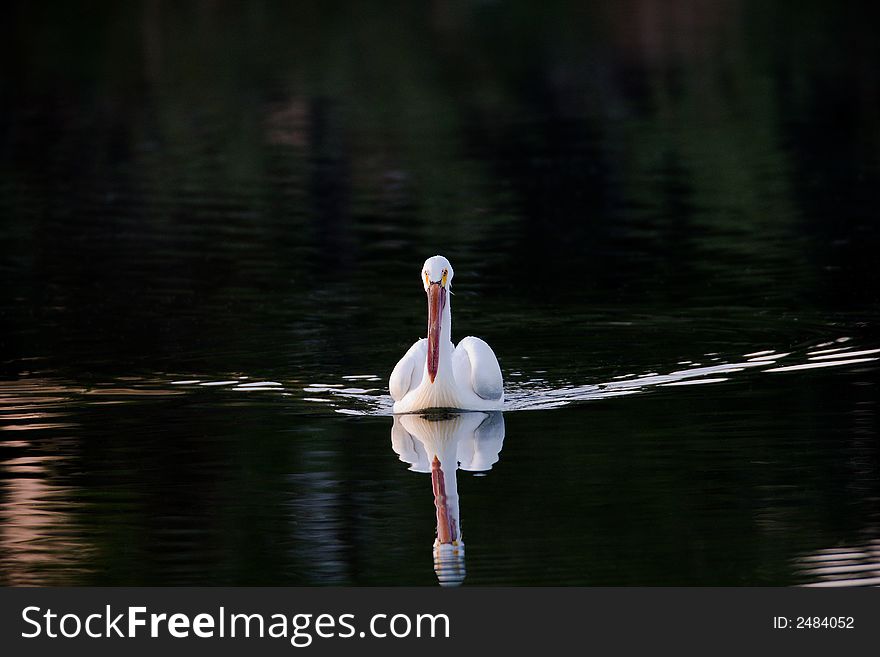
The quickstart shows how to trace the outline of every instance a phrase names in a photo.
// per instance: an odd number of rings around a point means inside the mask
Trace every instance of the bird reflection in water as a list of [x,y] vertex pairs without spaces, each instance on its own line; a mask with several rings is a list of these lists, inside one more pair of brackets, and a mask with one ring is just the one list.
[[502,412],[452,412],[439,411],[426,414],[395,415],[391,435],[393,448],[401,460],[410,464],[410,470],[431,474],[437,522],[437,536],[434,543],[434,568],[441,586],[456,586],[462,583],[466,573],[457,488],[457,469],[474,472],[487,472],[498,461],[505,434],[504,418]]

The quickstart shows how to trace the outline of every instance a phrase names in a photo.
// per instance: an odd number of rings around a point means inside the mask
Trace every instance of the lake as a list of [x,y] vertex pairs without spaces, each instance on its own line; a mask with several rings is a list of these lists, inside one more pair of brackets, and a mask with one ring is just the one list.
[[[878,47],[873,29],[853,7],[734,2],[625,2],[579,10],[552,1],[538,13],[526,2],[390,3],[380,8],[331,3],[172,6],[169,2],[14,7],[6,22],[0,117],[0,346],[0,585],[851,585],[880,583],[880,449],[877,412],[880,353],[880,133]],[[387,375],[427,324],[419,266],[437,252],[455,266],[453,340],[475,334],[494,347],[505,379],[506,407],[501,413],[393,417]],[[457,544],[434,544],[451,531]]]

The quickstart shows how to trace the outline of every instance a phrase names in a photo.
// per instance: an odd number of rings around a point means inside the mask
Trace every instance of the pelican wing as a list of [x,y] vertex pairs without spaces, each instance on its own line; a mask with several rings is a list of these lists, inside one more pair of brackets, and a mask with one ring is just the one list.
[[389,390],[393,401],[400,401],[409,391],[418,387],[421,381],[427,356],[427,339],[421,339],[415,342],[395,367],[391,374],[389,381]]
[[[460,469],[468,471],[480,472],[490,470],[499,459],[500,452],[502,448],[505,435],[505,427],[503,415],[500,411],[492,411],[487,413],[470,437],[469,444],[465,453],[460,447],[459,453]],[[468,415],[476,415],[472,413]]]
[[395,415],[391,432],[392,447],[402,461],[410,464],[410,469],[417,472],[430,473],[431,469],[431,464],[422,441],[413,436],[401,420],[401,416]]
[[478,338],[470,336],[460,340],[453,354],[453,369],[456,381],[469,384],[477,395],[483,399],[492,401],[501,400],[503,396],[503,383],[501,371],[496,356],[487,343]]

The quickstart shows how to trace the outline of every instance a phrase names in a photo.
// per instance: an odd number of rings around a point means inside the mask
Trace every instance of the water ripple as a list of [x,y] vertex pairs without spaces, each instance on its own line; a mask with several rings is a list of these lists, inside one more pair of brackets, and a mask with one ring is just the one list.
[[874,539],[860,545],[838,547],[820,550],[802,557],[797,561],[797,569],[800,575],[812,581],[804,585],[810,587],[839,587],[876,586],[880,585],[880,539]]
[[[751,370],[774,373],[862,364],[878,360],[880,357],[851,358],[847,356],[865,356],[880,352],[876,347],[852,351],[853,345],[835,348],[833,360],[820,360],[814,357],[816,346],[839,343],[850,338],[839,338],[833,341],[795,351],[762,350],[749,353],[723,363],[717,353],[703,354],[716,364],[706,365],[690,360],[677,361],[690,367],[665,373],[653,372],[642,374],[633,373],[614,376],[607,382],[578,385],[562,381],[552,381],[537,375],[547,373],[537,369],[531,376],[526,372],[517,370],[507,373],[506,398],[506,411],[543,410],[582,402],[647,392],[656,388],[714,384],[732,381],[734,377],[722,376]],[[302,397],[303,401],[316,402],[334,407],[336,412],[351,414],[390,415],[393,404],[384,385],[380,388],[361,388],[347,387],[345,383],[332,383],[322,382],[310,384],[302,389],[310,396]],[[373,375],[345,375],[340,378],[347,382],[355,379],[382,380]],[[777,364],[788,361],[799,361],[786,366]]]
[[[324,375],[310,383],[301,380],[232,374],[179,373],[174,376],[127,376],[88,386],[49,377],[23,377],[17,381],[0,382],[0,429],[9,431],[69,427],[63,412],[70,402],[79,401],[92,405],[126,403],[190,394],[200,391],[204,394],[248,394],[249,400],[265,396],[290,398],[313,406],[315,411],[362,415],[392,415],[393,402],[388,394],[385,379],[375,374],[344,374],[334,381],[332,375]],[[844,368],[880,361],[880,347],[849,345],[828,350],[819,348],[845,340],[839,339],[791,351],[761,350],[726,359],[714,352],[676,361],[678,368],[665,373],[657,371],[618,374],[596,383],[580,383],[554,378],[544,370],[529,371],[522,368],[506,372],[506,411],[544,410],[576,403],[644,393],[657,389],[733,383],[746,372],[786,373],[825,368]],[[53,409],[62,413],[48,414]]]

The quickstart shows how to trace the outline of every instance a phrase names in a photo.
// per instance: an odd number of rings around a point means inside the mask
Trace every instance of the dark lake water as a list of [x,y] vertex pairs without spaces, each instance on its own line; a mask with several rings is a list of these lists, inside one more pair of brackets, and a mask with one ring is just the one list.
[[[829,585],[880,584],[880,449],[877,412],[880,353],[880,75],[877,34],[855,5],[730,2],[625,2],[574,11],[567,3],[461,2],[414,5],[143,3],[16,5],[4,21],[0,121],[0,579],[4,585],[438,585]],[[392,418],[386,380],[395,363],[426,326],[419,267],[437,252],[455,265],[453,338],[478,335],[494,346],[505,378],[507,406],[503,413]],[[440,483],[466,547],[435,551]],[[441,482],[430,470],[434,453],[445,464]]]

